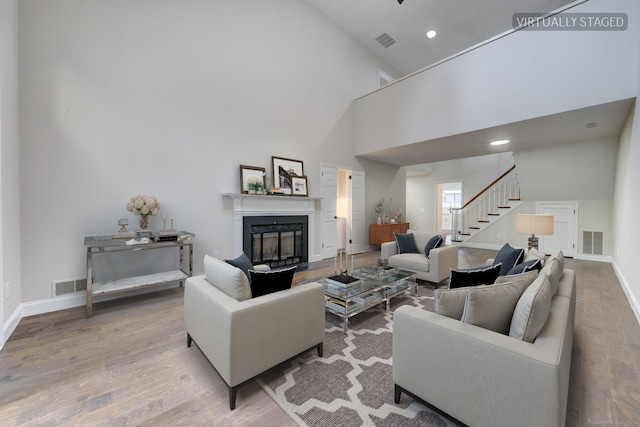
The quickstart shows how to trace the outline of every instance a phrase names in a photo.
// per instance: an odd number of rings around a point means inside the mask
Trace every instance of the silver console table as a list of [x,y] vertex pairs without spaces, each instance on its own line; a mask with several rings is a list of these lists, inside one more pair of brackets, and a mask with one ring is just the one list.
[[[184,280],[192,275],[193,257],[193,244],[190,240],[196,235],[183,231],[179,231],[177,240],[161,241],[159,235],[152,235],[149,239],[150,243],[127,244],[128,239],[117,239],[110,236],[91,236],[85,237],[84,242],[87,252],[86,259],[87,277],[86,304],[86,317],[92,317],[92,300],[94,296],[123,292],[145,287],[155,286],[178,281],[182,287]],[[98,282],[93,282],[93,256],[115,253],[157,249],[163,248],[178,248],[179,256],[179,270],[175,270],[115,280],[110,280]]]

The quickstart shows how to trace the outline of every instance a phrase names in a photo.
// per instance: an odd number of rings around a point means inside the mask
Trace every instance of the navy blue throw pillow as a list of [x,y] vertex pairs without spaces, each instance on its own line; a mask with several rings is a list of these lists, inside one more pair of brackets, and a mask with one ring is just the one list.
[[535,260],[526,261],[518,264],[511,269],[506,275],[509,275],[525,273],[532,270],[536,269],[536,270],[540,271],[541,267],[542,267],[540,259],[533,259]]
[[524,255],[524,249],[521,248],[517,249],[511,247],[509,243],[506,243],[500,250],[496,256],[493,265],[502,264],[499,275],[502,276],[506,275],[510,270],[520,262]]
[[450,269],[451,274],[449,282],[449,289],[472,286],[493,284],[499,275],[501,264],[493,265],[469,269]]
[[249,272],[249,270],[254,268],[253,264],[247,255],[243,251],[238,257],[228,260],[224,260],[229,264],[241,269],[247,276],[250,282],[251,278]]
[[404,234],[394,232],[394,236],[396,240],[398,251],[399,254],[406,253],[419,253],[418,249],[416,245],[414,237],[412,233]]
[[429,240],[425,246],[424,251],[426,257],[429,258],[429,255],[431,250],[439,247],[442,245],[443,241],[442,237],[440,235],[436,235]]
[[275,270],[263,271],[249,270],[251,278],[250,283],[253,298],[279,291],[291,288],[292,281],[297,266],[293,266]]

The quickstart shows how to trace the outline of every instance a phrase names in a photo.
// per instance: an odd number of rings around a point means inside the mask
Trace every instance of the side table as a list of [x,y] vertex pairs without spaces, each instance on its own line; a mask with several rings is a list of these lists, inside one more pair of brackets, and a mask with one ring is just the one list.
[[[196,234],[183,231],[179,231],[177,241],[159,241],[158,236],[152,236],[149,243],[126,244],[128,239],[122,238],[118,239],[110,236],[91,236],[85,237],[84,242],[87,251],[86,258],[87,279],[86,302],[86,317],[92,317],[92,301],[94,296],[123,292],[139,288],[161,285],[178,281],[182,287],[184,280],[192,275],[193,261],[193,244],[191,240]],[[122,252],[132,253],[136,251],[158,249],[164,248],[178,248],[179,256],[179,270],[175,270],[120,279],[95,282],[93,280],[93,258],[97,255],[104,255]]]
[[406,233],[410,227],[410,223],[400,223],[374,224],[370,224],[369,234],[370,238],[370,244],[379,245],[385,242],[389,242],[395,240],[393,233]]

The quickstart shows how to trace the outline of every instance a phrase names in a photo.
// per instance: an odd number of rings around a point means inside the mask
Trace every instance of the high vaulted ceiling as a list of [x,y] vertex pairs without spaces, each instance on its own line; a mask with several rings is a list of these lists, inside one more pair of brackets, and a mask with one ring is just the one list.
[[[382,58],[404,76],[430,65],[511,29],[514,13],[549,13],[575,0],[406,0],[400,5],[397,0],[306,0],[339,26]],[[385,48],[375,39],[385,33],[397,42]],[[436,31],[437,35],[431,39],[427,38],[426,33],[429,29]]]
[[[386,72],[401,77],[411,74],[513,29],[513,15],[519,13],[545,14],[579,4],[586,0],[403,0],[402,5],[396,0],[305,0],[379,56],[395,70]],[[540,146],[618,136],[634,100],[629,99],[604,105],[592,106],[550,116],[430,141],[425,141],[362,155],[364,157],[399,166],[406,166],[464,157],[469,157],[500,152],[532,149]],[[491,147],[486,141],[507,135],[514,143],[498,147]],[[386,48],[375,39],[385,33],[396,41]],[[437,32],[436,37],[429,39],[425,33],[431,29]]]

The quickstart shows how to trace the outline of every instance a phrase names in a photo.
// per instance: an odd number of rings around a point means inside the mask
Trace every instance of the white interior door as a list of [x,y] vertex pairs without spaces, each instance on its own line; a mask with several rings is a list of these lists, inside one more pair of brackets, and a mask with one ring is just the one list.
[[536,205],[536,213],[554,215],[554,234],[547,236],[537,236],[539,240],[539,250],[544,253],[549,254],[558,250],[562,250],[564,256],[574,257],[576,248],[576,232],[575,227],[577,223],[576,218],[577,206],[575,202],[563,202],[553,203],[541,202]]
[[350,183],[350,214],[348,220],[348,224],[347,253],[359,253],[367,251],[369,247],[367,239],[365,215],[365,173],[362,171],[352,171]]
[[330,166],[322,166],[321,170],[322,174],[322,255],[323,259],[335,257],[336,253],[337,219],[336,211],[337,177],[337,168]]

